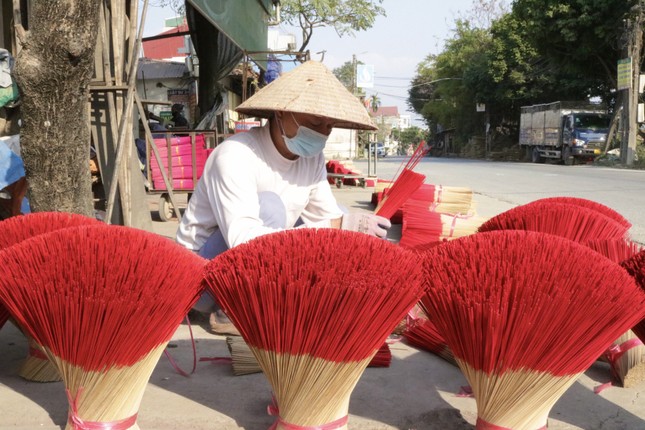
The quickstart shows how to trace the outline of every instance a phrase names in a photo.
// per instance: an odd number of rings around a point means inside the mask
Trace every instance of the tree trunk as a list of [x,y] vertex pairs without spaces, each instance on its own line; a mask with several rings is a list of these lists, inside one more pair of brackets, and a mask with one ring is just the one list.
[[50,0],[32,2],[29,19],[29,31],[22,33],[21,28],[17,29],[22,49],[16,58],[15,77],[21,93],[22,107],[21,151],[25,166],[30,189],[28,195],[33,212],[64,211],[91,216],[93,212],[89,155],[90,132],[89,127],[89,85],[93,72],[98,24],[100,0]]

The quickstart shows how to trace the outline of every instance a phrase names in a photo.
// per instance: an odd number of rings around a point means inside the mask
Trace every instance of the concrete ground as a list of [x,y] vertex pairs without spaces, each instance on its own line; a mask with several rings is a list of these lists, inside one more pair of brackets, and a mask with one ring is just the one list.
[[[350,404],[349,429],[380,430],[472,429],[476,419],[476,407],[474,398],[457,396],[461,387],[467,384],[459,369],[436,356],[399,342],[391,344],[393,359],[390,368],[367,368],[353,392]],[[162,356],[148,384],[139,412],[138,424],[143,429],[165,430],[186,429],[268,429],[274,420],[265,410],[271,399],[270,387],[262,374],[234,376],[229,364],[206,361],[198,362],[195,373],[188,377],[180,376],[166,357]],[[62,382],[36,383],[22,380],[16,372],[27,352],[27,342],[16,328],[8,323],[0,332],[0,429],[49,430],[64,428],[67,415],[67,403]],[[611,387],[599,394],[594,394],[593,388],[609,381],[608,365],[597,361],[562,397],[550,412],[549,430],[580,429],[645,429],[645,382],[633,388]],[[224,336],[209,334],[203,321],[197,321],[192,325],[197,357],[229,357]],[[168,351],[183,370],[192,369],[193,356],[188,325],[182,324],[178,329]],[[370,211],[371,190],[347,186],[333,191],[340,202],[351,210]],[[478,213],[486,218],[510,208],[508,203],[476,196]],[[154,221],[154,232],[172,238],[178,223]],[[389,239],[395,242],[400,234],[400,225],[391,230]],[[151,200],[151,211],[155,219],[156,203]]]

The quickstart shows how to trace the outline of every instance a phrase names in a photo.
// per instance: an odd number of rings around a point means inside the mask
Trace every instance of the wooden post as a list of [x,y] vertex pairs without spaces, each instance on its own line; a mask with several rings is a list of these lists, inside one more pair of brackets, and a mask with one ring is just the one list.
[[[172,185],[166,173],[166,169],[163,169],[163,163],[157,147],[153,141],[154,139],[148,124],[147,120],[143,120],[143,125],[146,136],[146,142],[153,142],[149,146],[147,143],[146,147],[151,149],[157,162],[158,166],[160,166],[160,171],[164,182],[176,216],[179,221],[181,221],[181,217],[179,209],[173,193]],[[142,118],[145,118],[145,115],[143,105],[137,93],[135,92],[134,97],[139,113]],[[151,152],[147,151],[146,157],[147,156],[148,171],[150,174],[150,162]],[[172,168],[169,162],[169,168],[172,169]],[[194,144],[193,146],[193,154],[194,152]],[[167,158],[170,160],[171,156]]]
[[[117,143],[117,150],[115,162],[115,168],[109,191],[107,198],[108,204],[106,212],[106,221],[109,222],[111,218],[118,179],[118,173],[122,162],[123,154],[130,146],[126,140],[127,128],[131,121],[134,98],[134,94],[136,91],[136,79],[139,54],[147,10],[148,0],[144,0],[138,36],[133,50],[131,54],[130,68],[128,78],[128,88],[125,100],[125,110],[120,119],[119,124],[119,133]],[[124,183],[121,188],[126,188]],[[128,219],[125,215],[123,219]]]

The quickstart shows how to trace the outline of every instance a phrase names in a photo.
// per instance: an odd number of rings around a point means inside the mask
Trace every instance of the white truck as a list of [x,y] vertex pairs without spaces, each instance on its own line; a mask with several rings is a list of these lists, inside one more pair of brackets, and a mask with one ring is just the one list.
[[601,154],[605,146],[611,118],[600,105],[576,102],[559,102],[521,107],[519,145],[526,153],[526,158],[535,163],[541,163],[546,159],[561,160],[566,165],[572,165],[578,160],[589,160]]

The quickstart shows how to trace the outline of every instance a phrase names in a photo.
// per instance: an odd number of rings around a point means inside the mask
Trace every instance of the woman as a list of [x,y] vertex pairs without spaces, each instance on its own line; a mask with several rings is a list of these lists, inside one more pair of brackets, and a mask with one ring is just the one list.
[[[290,228],[340,228],[364,233],[383,238],[391,224],[387,219],[368,213],[343,213],[335,200],[328,182],[323,151],[327,139],[333,127],[372,130],[376,129],[363,106],[324,65],[314,61],[309,61],[286,73],[240,105],[236,110],[242,114],[269,119],[265,125],[233,136],[218,146],[210,156],[178,229],[177,239],[179,243],[209,259],[228,249],[262,235]],[[194,308],[203,312],[211,312],[211,327],[215,333],[227,334],[234,329],[208,295],[204,295]]]

